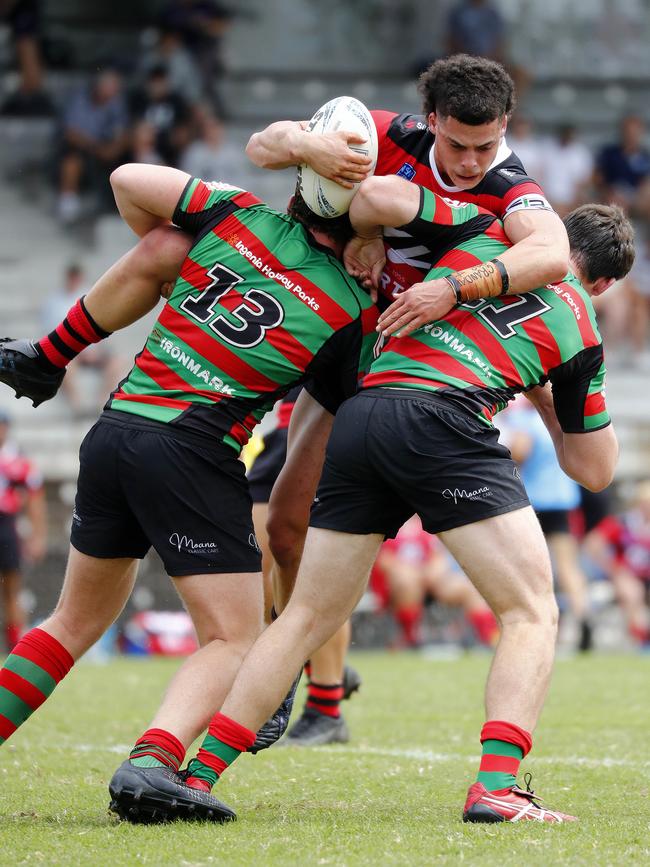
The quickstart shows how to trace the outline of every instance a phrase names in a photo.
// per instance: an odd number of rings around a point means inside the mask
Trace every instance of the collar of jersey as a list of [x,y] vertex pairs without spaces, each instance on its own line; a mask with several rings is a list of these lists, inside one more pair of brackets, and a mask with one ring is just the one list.
[[[434,177],[441,188],[448,192],[463,192],[464,190],[456,186],[446,184],[442,179],[435,160],[435,139],[429,153],[429,160]],[[507,143],[504,136],[501,142],[494,159],[488,170],[489,171],[504,161],[512,152]]]

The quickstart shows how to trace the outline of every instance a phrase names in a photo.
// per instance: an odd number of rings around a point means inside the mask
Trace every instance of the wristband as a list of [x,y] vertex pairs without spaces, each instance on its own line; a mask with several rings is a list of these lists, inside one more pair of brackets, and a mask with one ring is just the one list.
[[502,287],[500,295],[504,295],[508,294],[509,288],[509,275],[505,266],[497,257],[490,261],[496,266],[501,276]]
[[463,302],[461,287],[459,282],[454,275],[450,275],[445,278],[455,295],[456,304],[459,304]]
[[506,294],[509,288],[509,278],[506,268],[500,260],[495,259],[454,273],[446,278],[454,290],[457,298],[457,303],[462,303],[479,299],[495,297]]

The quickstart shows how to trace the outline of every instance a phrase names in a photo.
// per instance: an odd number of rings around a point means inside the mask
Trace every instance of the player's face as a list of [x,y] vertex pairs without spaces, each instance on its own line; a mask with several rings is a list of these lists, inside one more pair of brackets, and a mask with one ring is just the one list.
[[475,126],[462,123],[451,116],[445,117],[431,113],[428,118],[430,131],[436,136],[435,149],[435,161],[444,181],[461,189],[471,189],[481,181],[493,162],[506,129],[507,121],[505,117],[483,124]]

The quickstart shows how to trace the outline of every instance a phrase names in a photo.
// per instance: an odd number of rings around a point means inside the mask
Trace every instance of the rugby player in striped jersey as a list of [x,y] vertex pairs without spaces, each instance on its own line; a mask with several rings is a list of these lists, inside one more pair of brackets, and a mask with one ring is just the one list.
[[[605,404],[603,351],[591,300],[628,272],[634,259],[633,230],[620,208],[586,204],[564,219],[571,243],[571,272],[560,282],[543,286],[524,296],[503,295],[496,274],[509,244],[497,218],[474,204],[453,203],[398,178],[371,178],[363,183],[349,211],[355,229],[367,238],[380,233],[382,225],[396,226],[438,246],[442,254],[430,277],[444,280],[454,305],[448,315],[413,332],[409,337],[391,337],[364,380],[361,391],[341,407],[335,419],[294,591],[283,613],[259,638],[247,657],[222,708],[210,724],[208,737],[189,767],[194,776],[212,782],[238,756],[242,744],[268,716],[288,687],[291,672],[343,624],[362,594],[379,547],[415,512],[420,516],[424,529],[439,536],[498,617],[501,633],[486,687],[486,720],[480,735],[483,752],[476,782],[469,789],[463,813],[466,822],[537,820],[552,823],[574,820],[572,816],[542,807],[531,790],[517,786],[519,763],[532,747],[532,733],[543,705],[552,670],[557,624],[551,567],[544,538],[509,451],[501,445],[491,417],[521,390],[529,394],[552,435],[561,467],[591,491],[604,488],[612,478],[619,448]],[[492,281],[492,298],[476,298],[475,285],[460,276],[470,266]],[[294,409],[311,399],[303,394]]]
[[[521,293],[564,277],[568,267],[569,248],[564,226],[538,185],[506,143],[507,123],[515,105],[514,83],[503,66],[486,58],[457,55],[434,62],[418,80],[422,101],[422,114],[371,111],[378,132],[378,158],[374,176],[396,175],[446,197],[486,208],[503,220],[505,233],[512,246],[502,257],[512,291]],[[401,228],[387,226],[384,233],[384,247],[358,241],[346,260],[349,272],[380,293],[385,305],[394,302],[379,321],[390,332],[395,314],[409,320],[422,316],[421,325],[445,315],[453,303],[445,283],[437,280],[420,283],[438,259],[436,245]],[[305,162],[321,175],[348,186],[365,178],[371,161],[347,145],[355,143],[355,135],[342,130],[318,135],[306,131],[307,122],[279,121],[252,136],[247,147],[248,156],[257,166],[277,170]],[[284,583],[293,585],[292,551],[300,547],[291,528],[300,526],[305,510],[295,497],[281,496],[282,490],[297,486],[301,475],[290,477],[287,469],[271,499],[270,509],[275,519],[270,542],[287,566],[277,569]],[[341,682],[344,662],[345,628],[327,647],[315,653],[311,660],[312,677],[319,683]],[[325,722],[312,714],[304,721],[304,728],[321,728]],[[333,679],[333,659],[338,651],[338,675]],[[485,291],[480,276],[476,280],[479,291]]]
[[[260,553],[253,529],[250,496],[239,452],[259,420],[291,387],[304,382],[331,417],[341,402],[356,391],[360,369],[367,369],[376,339],[377,308],[337,259],[352,231],[348,217],[320,220],[297,195],[285,215],[273,210],[250,193],[225,183],[206,182],[169,167],[125,164],[110,177],[121,215],[139,236],[172,221],[194,239],[172,291],[130,373],[109,398],[102,415],[83,441],[68,564],[61,597],[53,614],[20,640],[0,672],[0,741],[6,740],[46,699],[75,662],[95,642],[120,613],[134,585],[139,560],[154,546],[193,620],[202,649],[188,659],[172,681],[156,717],[111,782],[112,809],[132,821],[155,821],[167,815],[228,820],[234,813],[208,794],[188,786],[176,775],[187,747],[200,734],[225,697],[243,657],[261,630],[263,600]],[[97,330],[84,304],[38,347],[55,367]]]

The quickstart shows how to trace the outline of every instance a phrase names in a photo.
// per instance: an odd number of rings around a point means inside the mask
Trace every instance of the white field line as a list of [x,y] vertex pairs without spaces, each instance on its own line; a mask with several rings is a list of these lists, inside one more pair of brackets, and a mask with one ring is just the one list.
[[[379,748],[362,746],[356,747],[332,746],[332,751],[361,755],[373,755],[386,757],[403,758],[424,762],[439,763],[462,761],[476,763],[480,758],[479,754],[470,756],[461,754],[445,753],[438,753],[421,749]],[[560,764],[582,767],[597,768],[623,767],[638,768],[650,767],[650,761],[643,762],[606,757],[602,758],[593,758],[577,756],[547,756],[537,757],[533,755],[532,758],[535,763],[555,765]]]
[[[479,759],[479,755],[468,755],[453,753],[439,753],[422,749],[379,748],[367,746],[350,747],[334,745],[327,749],[333,753],[347,753],[358,756],[369,755],[390,758],[399,758],[422,762],[433,763],[461,762],[476,763]],[[606,757],[602,758],[593,758],[578,756],[545,756],[537,757],[533,755],[533,760],[536,764],[563,765],[592,768],[615,768],[619,767],[640,768],[650,768],[650,761],[641,762],[632,760]],[[68,748],[82,752],[106,752],[127,755],[132,748],[132,744],[116,745],[99,745],[74,743]]]

